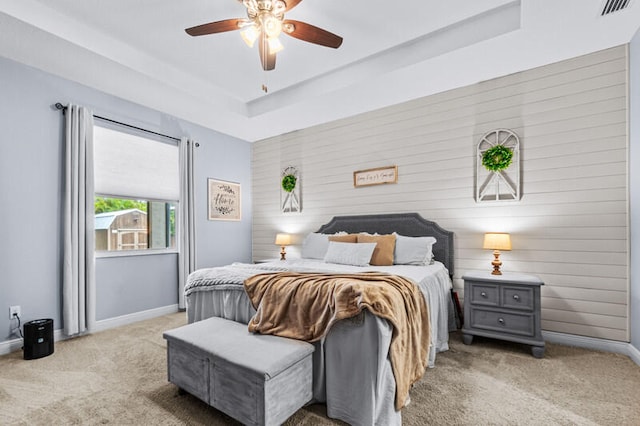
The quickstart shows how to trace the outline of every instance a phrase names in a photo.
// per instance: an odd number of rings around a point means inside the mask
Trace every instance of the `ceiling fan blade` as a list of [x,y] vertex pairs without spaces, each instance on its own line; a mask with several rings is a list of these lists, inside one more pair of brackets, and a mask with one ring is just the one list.
[[304,22],[293,20],[283,20],[283,33],[287,34],[295,38],[312,43],[333,48],[338,48],[342,44],[343,38],[328,31]]
[[262,31],[259,43],[259,51],[261,63],[264,70],[267,71],[275,69],[276,57],[276,53],[271,53],[269,48],[266,34]]
[[198,36],[224,32],[236,30],[240,29],[240,25],[248,21],[245,19],[236,18],[213,22],[197,26],[185,29],[188,34],[192,36]]
[[292,9],[299,4],[302,0],[282,0],[285,2],[286,6],[285,11],[288,11]]

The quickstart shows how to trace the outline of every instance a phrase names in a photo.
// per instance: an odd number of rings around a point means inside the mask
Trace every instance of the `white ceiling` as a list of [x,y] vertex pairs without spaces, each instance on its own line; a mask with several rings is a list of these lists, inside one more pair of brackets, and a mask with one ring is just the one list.
[[[629,42],[640,26],[640,7],[635,0],[624,10],[602,17],[603,0],[406,0],[393,2],[378,0],[305,0],[286,14],[287,18],[304,21],[343,36],[344,44],[336,50],[281,36],[285,48],[278,56],[275,70],[266,72],[261,69],[256,46],[252,50],[243,43],[237,31],[198,37],[188,36],[183,29],[208,22],[245,16],[244,6],[236,0],[193,0],[179,1],[135,0],[0,0],[0,55],[166,113],[250,141],[265,138],[504,75]],[[269,89],[267,94],[260,89],[263,84]]]

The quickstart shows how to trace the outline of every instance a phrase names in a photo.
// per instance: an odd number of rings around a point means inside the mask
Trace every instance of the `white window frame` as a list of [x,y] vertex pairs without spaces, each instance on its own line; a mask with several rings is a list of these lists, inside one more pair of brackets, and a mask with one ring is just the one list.
[[[121,199],[140,200],[149,203],[153,202],[169,204],[173,206],[175,217],[175,224],[174,247],[158,248],[139,248],[123,250],[95,250],[95,258],[101,258],[166,254],[177,254],[179,251],[179,234],[181,231],[179,227],[179,200],[150,198],[143,193],[133,196],[130,194],[108,194],[102,193],[97,190],[94,194],[94,200],[98,197]],[[140,132],[132,132],[124,130],[119,126],[116,127],[109,125],[94,124],[94,128],[99,127],[100,129],[123,134],[123,138],[141,138],[161,144],[166,144],[166,140],[160,140],[156,137],[147,135]],[[150,217],[147,215],[147,226],[144,230],[149,236],[150,224]],[[178,148],[176,144],[176,162],[174,170],[177,175],[178,167],[177,161],[178,155]],[[178,199],[180,197],[176,194],[180,191],[172,191]],[[147,240],[147,246],[151,242]],[[138,229],[135,231],[142,231],[142,229]],[[178,175],[175,180],[179,180]],[[107,240],[110,241],[109,235]],[[94,157],[94,161],[98,160]]]

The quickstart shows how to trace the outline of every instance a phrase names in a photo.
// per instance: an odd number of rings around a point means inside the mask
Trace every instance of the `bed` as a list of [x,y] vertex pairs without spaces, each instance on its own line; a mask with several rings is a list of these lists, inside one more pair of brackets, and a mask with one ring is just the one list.
[[[451,277],[453,273],[453,233],[443,229],[434,222],[426,220],[416,213],[373,215],[337,216],[319,228],[315,234],[332,235],[340,233],[397,234],[407,237],[433,237],[436,241],[432,247],[433,261],[425,265],[355,266],[327,263],[320,259],[308,258],[269,262],[260,264],[235,264],[222,267],[200,269],[190,274],[185,287],[185,295],[188,322],[192,323],[214,316],[248,324],[256,312],[251,304],[242,284],[248,277],[267,272],[290,271],[298,272],[315,271],[327,273],[360,273],[369,271],[384,272],[409,278],[417,284],[427,304],[431,326],[428,366],[433,368],[437,352],[448,350],[448,333],[451,328]],[[401,411],[394,406],[395,382],[388,354],[393,330],[388,321],[363,310],[359,316],[334,323],[327,335],[315,344],[313,389],[314,401],[326,404],[328,416],[355,425],[401,425]]]

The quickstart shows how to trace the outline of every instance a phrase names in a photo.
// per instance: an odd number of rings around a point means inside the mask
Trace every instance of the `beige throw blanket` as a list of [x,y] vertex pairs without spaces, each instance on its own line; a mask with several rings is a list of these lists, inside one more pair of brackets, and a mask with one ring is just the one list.
[[249,331],[304,340],[311,342],[319,340],[327,334],[334,322],[357,315],[365,308],[375,315],[388,320],[393,326],[393,330],[390,348],[390,359],[396,383],[395,408],[400,411],[407,399],[411,385],[425,373],[430,337],[429,317],[424,297],[418,287],[411,281],[402,277],[381,273],[337,274],[281,272],[255,275],[245,280],[244,286],[250,300],[257,312],[249,324]]

